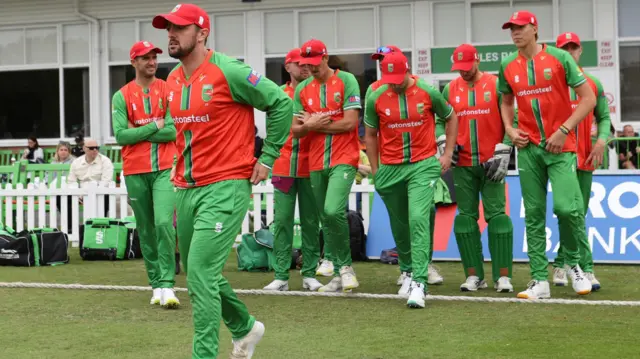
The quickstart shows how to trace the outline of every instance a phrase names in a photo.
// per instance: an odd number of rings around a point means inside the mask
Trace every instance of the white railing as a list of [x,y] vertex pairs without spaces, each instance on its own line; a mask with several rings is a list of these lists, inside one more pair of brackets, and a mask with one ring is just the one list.
[[[115,181],[105,184],[90,182],[80,186],[73,184],[67,185],[63,178],[59,187],[54,183],[50,185],[43,183],[29,183],[26,189],[21,183],[14,187],[10,183],[4,186],[0,185],[0,220],[4,225],[19,231],[26,229],[48,227],[57,228],[66,233],[72,228],[69,239],[74,246],[78,246],[80,226],[88,219],[99,217],[122,218],[133,215],[131,208],[128,204],[126,187],[123,180],[120,187],[116,187]],[[262,226],[262,196],[266,196],[266,225],[272,224],[274,217],[274,189],[269,180],[253,187],[253,208],[249,209],[243,221],[241,233],[247,233],[259,230]],[[357,209],[356,193],[362,193],[361,206],[361,211],[364,221],[365,231],[368,231],[370,219],[370,198],[368,194],[374,191],[374,187],[365,178],[360,185],[354,183],[349,199],[348,207],[351,211]],[[109,202],[109,213],[104,213],[105,200]],[[296,203],[295,216],[299,218],[298,204]],[[69,219],[69,204],[71,208]],[[59,201],[55,200],[59,196]]]

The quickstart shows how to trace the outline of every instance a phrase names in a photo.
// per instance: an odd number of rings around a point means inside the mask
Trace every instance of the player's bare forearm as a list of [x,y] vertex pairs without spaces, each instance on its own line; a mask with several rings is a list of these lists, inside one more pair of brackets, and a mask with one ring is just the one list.
[[332,121],[328,124],[322,127],[317,131],[330,134],[337,134],[352,131],[357,128],[358,122],[358,116],[359,110],[348,110],[344,112],[344,116],[342,120],[336,121]]
[[366,127],[365,132],[365,144],[367,149],[366,154],[369,160],[371,168],[372,173],[375,175],[377,172],[379,165],[378,159],[379,155],[378,150],[378,130],[374,128]]
[[503,94],[502,101],[500,105],[500,108],[503,124],[506,130],[514,127],[514,119],[515,115],[514,104],[514,98],[513,94]]
[[575,129],[580,122],[590,113],[594,110],[596,103],[596,98],[594,93],[589,86],[587,82],[586,82],[574,89],[576,93],[580,99],[577,107],[570,117],[562,125],[569,130]]
[[451,115],[447,120],[446,125],[446,135],[445,154],[452,155],[455,149],[458,131],[458,120],[457,115],[454,110]]
[[291,127],[294,139],[295,138],[300,138],[304,137],[308,134],[309,130],[300,119],[294,117],[292,124],[292,127]]

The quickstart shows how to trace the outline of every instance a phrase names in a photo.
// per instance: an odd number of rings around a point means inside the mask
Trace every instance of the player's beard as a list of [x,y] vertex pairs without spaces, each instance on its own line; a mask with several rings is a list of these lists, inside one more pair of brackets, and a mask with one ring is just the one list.
[[170,43],[169,50],[169,56],[176,59],[181,59],[191,54],[195,48],[196,45],[195,36],[193,40],[190,44],[184,46],[176,41],[178,47],[177,49],[172,51],[171,49],[171,45]]
[[462,79],[467,82],[472,82],[475,78],[478,70],[476,68],[476,70],[468,72],[467,73],[463,75],[461,74]]

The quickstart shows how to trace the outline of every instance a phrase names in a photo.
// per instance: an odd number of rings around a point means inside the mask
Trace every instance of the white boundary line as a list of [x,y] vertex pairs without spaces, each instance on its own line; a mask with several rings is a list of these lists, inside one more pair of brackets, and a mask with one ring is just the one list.
[[[545,304],[586,305],[621,306],[640,306],[640,301],[587,300],[575,299],[554,299],[532,300],[525,300],[512,297],[510,298],[486,297],[460,296],[427,295],[426,300],[437,301],[435,300],[446,301],[481,302],[508,303]],[[234,291],[238,294],[251,295],[258,295],[322,297],[362,298],[375,299],[405,299],[408,297],[395,294],[348,293],[326,293],[302,291],[272,291],[245,289],[238,289]],[[0,288],[25,288],[58,289],[101,290],[132,291],[150,291],[151,287],[137,286],[94,285],[72,284],[30,283],[19,282],[0,282]],[[187,292],[186,288],[177,287],[173,289],[177,292]]]

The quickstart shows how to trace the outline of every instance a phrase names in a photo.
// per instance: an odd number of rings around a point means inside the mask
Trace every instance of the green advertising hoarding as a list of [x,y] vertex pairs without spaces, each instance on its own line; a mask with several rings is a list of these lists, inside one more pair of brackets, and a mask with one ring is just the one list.
[[[480,69],[483,71],[499,71],[500,64],[503,58],[507,57],[516,50],[515,46],[511,44],[509,45],[496,45],[476,46],[480,60]],[[431,48],[431,65],[433,74],[451,73],[452,57],[455,47],[448,48]],[[598,50],[597,41],[582,41],[583,52],[580,63],[582,67],[598,67]],[[555,43],[548,43],[547,45],[555,46]]]

